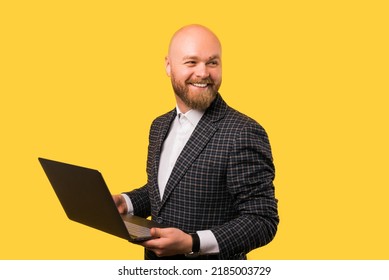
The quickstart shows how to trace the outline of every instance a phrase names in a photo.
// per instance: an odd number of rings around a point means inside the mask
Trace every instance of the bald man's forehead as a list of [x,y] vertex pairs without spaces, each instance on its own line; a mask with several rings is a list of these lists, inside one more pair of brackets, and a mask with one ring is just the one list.
[[171,52],[169,55],[170,60],[173,61],[179,62],[190,61],[210,61],[215,60],[221,62],[221,54],[219,49],[205,48],[201,48],[201,46],[196,46],[192,45],[190,46],[184,47],[173,50]]

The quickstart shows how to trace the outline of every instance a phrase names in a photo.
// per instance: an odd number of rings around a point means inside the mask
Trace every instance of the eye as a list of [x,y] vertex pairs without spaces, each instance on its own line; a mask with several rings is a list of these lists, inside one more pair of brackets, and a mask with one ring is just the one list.
[[196,61],[190,60],[191,61],[187,61],[183,64],[190,66],[196,65]]
[[218,61],[214,60],[211,61],[207,63],[207,64],[211,66],[215,66],[219,65]]

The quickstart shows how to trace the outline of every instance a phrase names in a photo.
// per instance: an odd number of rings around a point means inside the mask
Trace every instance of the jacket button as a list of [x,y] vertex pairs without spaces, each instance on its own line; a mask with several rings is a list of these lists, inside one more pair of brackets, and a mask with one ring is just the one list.
[[162,223],[163,222],[163,218],[162,217],[158,217],[157,220],[158,223]]

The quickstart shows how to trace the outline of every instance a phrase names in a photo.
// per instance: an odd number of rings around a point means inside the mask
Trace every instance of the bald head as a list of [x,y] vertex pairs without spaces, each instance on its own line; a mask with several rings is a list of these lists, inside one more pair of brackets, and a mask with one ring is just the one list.
[[170,42],[168,53],[168,57],[174,54],[182,48],[201,44],[200,45],[206,48],[212,47],[221,54],[221,44],[219,40],[215,34],[211,30],[204,26],[195,24],[185,26],[175,32]]

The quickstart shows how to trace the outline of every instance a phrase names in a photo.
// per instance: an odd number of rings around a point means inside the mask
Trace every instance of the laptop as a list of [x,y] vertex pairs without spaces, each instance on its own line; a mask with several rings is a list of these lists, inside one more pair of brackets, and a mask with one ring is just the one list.
[[71,220],[102,231],[108,233],[135,243],[145,241],[151,239],[150,228],[155,227],[167,227],[156,222],[140,217],[128,214],[120,214],[110,193],[101,173],[99,171],[92,169],[43,158],[38,158],[68,218]]

